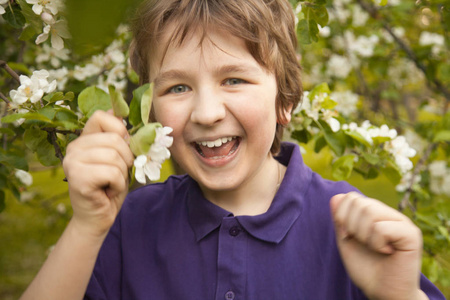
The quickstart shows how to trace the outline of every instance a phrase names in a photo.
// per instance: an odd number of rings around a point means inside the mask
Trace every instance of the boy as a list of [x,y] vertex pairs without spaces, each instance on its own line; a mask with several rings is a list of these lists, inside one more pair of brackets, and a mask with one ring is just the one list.
[[64,163],[74,214],[63,235],[41,270],[24,295],[23,299],[102,299],[367,299],[443,299],[442,295],[427,279],[420,275],[421,233],[405,216],[377,201],[363,197],[354,188],[343,182],[335,183],[324,180],[304,165],[297,145],[279,143],[283,126],[289,122],[292,110],[301,98],[300,71],[295,54],[296,42],[292,9],[287,0],[160,0],[145,2],[135,24],[135,37],[132,49],[132,62],[142,81],[155,83],[151,118],[173,128],[174,143],[171,149],[172,155],[188,175],[171,177],[165,183],[145,186],[129,194],[126,201],[128,168],[132,165],[133,157],[127,145],[127,132],[121,121],[104,112],[98,112],[88,121],[81,137],[69,145]]

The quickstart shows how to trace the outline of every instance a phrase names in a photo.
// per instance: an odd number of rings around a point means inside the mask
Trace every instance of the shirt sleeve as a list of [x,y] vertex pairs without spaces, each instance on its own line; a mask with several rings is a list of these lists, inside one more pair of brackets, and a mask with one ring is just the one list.
[[101,248],[89,283],[84,298],[86,300],[112,300],[121,299],[122,256],[121,251],[121,238],[120,213],[114,224],[111,228]]
[[440,292],[436,286],[432,283],[422,274],[421,275],[420,282],[420,286],[421,290],[425,292],[425,293],[429,298],[431,300],[444,300],[446,299],[444,295]]

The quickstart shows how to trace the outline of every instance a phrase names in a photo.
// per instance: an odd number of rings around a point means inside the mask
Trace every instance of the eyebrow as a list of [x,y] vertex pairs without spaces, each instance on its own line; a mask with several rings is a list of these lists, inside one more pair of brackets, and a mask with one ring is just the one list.
[[[213,71],[214,76],[219,76],[223,74],[232,74],[237,73],[242,74],[255,75],[261,72],[261,70],[255,66],[247,64],[240,65],[232,64],[227,64],[229,65],[224,65],[217,68]],[[159,74],[155,79],[155,86],[162,85],[166,82],[170,81],[174,81],[186,78],[190,76],[191,72],[182,70],[173,69]]]

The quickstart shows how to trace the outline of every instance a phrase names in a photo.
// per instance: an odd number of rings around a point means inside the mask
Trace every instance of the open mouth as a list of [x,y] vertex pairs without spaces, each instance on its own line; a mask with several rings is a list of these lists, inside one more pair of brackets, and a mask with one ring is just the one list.
[[205,158],[212,159],[220,159],[230,155],[234,153],[237,149],[240,143],[241,138],[237,137],[225,137],[212,141],[203,141],[194,143],[195,148],[200,155]]

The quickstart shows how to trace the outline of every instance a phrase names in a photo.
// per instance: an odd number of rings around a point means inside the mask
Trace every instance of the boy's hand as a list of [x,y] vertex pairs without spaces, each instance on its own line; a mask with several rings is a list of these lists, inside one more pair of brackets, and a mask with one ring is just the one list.
[[95,237],[104,237],[113,223],[128,191],[128,169],[133,165],[134,157],[127,143],[128,133],[122,121],[111,114],[101,111],[96,111],[88,121],[80,137],[69,144],[63,163],[63,167],[69,184],[69,192],[73,209],[73,216],[71,221],[80,233],[91,235]]
[[357,193],[353,192],[346,194],[339,194],[331,198],[331,210],[335,225],[337,242],[341,257],[348,272],[354,283],[371,299],[427,299],[424,293],[420,291],[419,282],[421,263],[422,239],[420,230],[404,215],[392,208],[379,201],[365,197]]

